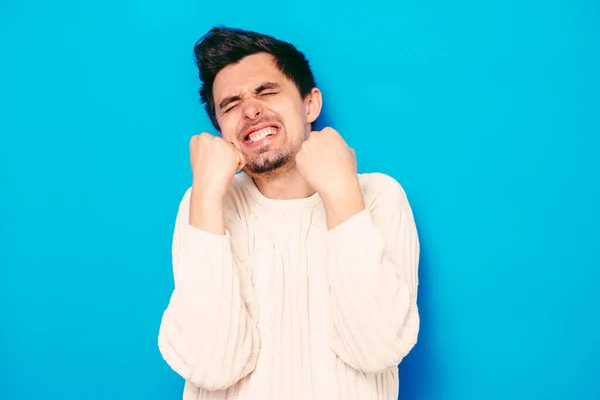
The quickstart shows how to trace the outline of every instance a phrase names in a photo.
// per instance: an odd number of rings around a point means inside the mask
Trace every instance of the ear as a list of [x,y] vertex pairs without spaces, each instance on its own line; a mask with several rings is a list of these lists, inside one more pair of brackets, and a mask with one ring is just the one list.
[[320,114],[322,107],[322,96],[321,91],[317,88],[313,88],[310,93],[306,96],[304,101],[306,106],[306,112],[307,122],[312,124],[317,119]]

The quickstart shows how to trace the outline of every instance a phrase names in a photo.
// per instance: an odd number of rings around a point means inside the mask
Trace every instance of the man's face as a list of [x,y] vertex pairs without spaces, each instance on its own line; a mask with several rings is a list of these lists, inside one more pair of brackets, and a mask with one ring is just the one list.
[[215,104],[215,111],[222,137],[240,149],[245,158],[246,164],[245,170],[252,175],[271,172],[283,166],[293,165],[297,153],[310,132],[310,125],[317,117],[320,111],[321,99],[319,89],[315,89],[303,100],[297,87],[277,69],[271,54],[261,53],[245,57],[237,63],[223,68],[216,76],[213,85],[213,97]]

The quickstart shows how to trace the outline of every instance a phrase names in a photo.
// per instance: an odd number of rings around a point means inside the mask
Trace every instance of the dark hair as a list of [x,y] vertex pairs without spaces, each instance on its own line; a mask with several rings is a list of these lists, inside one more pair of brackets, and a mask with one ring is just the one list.
[[199,77],[202,84],[200,91],[201,100],[214,127],[218,130],[219,128],[216,116],[213,95],[213,83],[218,72],[228,65],[239,62],[244,57],[258,53],[267,53],[273,56],[277,68],[296,85],[303,99],[317,86],[308,61],[303,54],[291,44],[277,39],[271,36],[241,29],[215,26],[196,43],[194,47],[195,60],[199,71]]

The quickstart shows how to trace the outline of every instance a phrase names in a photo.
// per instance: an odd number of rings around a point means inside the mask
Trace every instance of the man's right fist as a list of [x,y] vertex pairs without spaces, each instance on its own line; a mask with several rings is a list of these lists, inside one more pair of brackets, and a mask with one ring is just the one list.
[[245,162],[242,154],[234,145],[219,137],[214,136],[207,133],[202,133],[191,138],[190,145],[190,160],[193,178],[193,187],[203,193],[213,196],[223,197],[227,191],[231,183],[236,172],[243,168]]

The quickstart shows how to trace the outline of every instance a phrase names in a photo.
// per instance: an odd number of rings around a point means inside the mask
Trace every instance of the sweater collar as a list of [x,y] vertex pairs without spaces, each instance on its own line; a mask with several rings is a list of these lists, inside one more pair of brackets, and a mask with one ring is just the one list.
[[302,209],[315,207],[321,203],[321,197],[316,193],[306,198],[290,199],[274,199],[266,197],[258,188],[251,176],[242,171],[239,178],[245,191],[259,204],[266,208],[283,209]]

